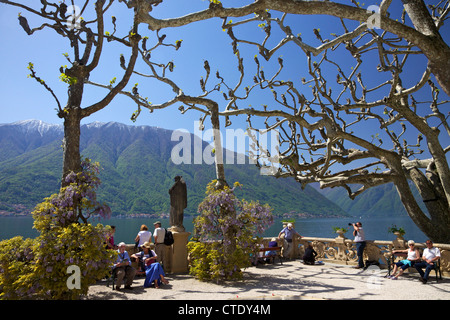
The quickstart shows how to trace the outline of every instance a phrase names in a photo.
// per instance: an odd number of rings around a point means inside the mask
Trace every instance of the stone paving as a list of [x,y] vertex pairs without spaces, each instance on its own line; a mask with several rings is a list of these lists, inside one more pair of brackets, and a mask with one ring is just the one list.
[[282,264],[257,266],[245,269],[244,281],[222,283],[218,284],[198,281],[188,274],[169,274],[166,278],[170,283],[158,289],[152,288],[143,288],[144,278],[136,278],[133,283],[133,290],[113,291],[111,287],[107,287],[105,281],[101,281],[90,287],[89,293],[84,299],[91,300],[173,300],[181,301],[200,300],[365,300],[450,300],[450,279],[444,278],[436,282],[434,271],[431,275],[427,285],[420,282],[418,273],[405,274],[397,280],[385,278],[387,271],[374,266],[364,271],[350,266],[329,263],[311,266],[302,264],[298,259],[294,261],[286,261]]

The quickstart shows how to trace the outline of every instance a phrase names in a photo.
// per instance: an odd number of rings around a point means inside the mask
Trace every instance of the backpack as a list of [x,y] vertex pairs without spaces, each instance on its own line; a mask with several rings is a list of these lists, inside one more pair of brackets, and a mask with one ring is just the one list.
[[164,244],[169,246],[173,244],[174,242],[174,240],[172,232],[166,229],[165,230]]

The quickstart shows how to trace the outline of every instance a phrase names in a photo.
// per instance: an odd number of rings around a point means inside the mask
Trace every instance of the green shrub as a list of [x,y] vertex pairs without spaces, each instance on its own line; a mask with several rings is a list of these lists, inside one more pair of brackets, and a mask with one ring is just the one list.
[[190,273],[201,280],[234,280],[242,278],[242,269],[249,266],[258,249],[257,245],[258,241],[257,235],[261,233],[273,223],[272,209],[267,205],[262,206],[257,202],[249,202],[237,199],[233,190],[240,185],[236,182],[234,188],[226,187],[217,191],[214,187],[216,181],[212,181],[207,188],[206,197],[200,205],[198,210],[200,214],[194,221],[194,237],[198,241],[188,243]]
[[100,224],[94,226],[88,222],[88,218],[95,214],[107,217],[110,212],[108,207],[97,202],[95,192],[100,182],[97,177],[98,171],[98,164],[85,160],[82,164],[83,169],[79,174],[72,173],[67,176],[66,181],[68,185],[38,205],[32,214],[34,219],[34,228],[41,232],[37,238],[23,240],[21,236],[0,242],[0,298],[5,299],[77,299],[83,294],[87,294],[89,285],[102,278],[110,272],[110,267],[118,254],[112,250],[106,250],[105,245],[111,229]]

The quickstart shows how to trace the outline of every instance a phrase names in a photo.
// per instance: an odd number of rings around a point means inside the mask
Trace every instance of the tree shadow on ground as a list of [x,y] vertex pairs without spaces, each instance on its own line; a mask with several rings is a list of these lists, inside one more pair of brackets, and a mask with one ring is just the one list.
[[[145,279],[146,278],[135,278],[131,289],[125,289],[122,285],[121,290],[117,291],[118,290],[113,290],[111,285],[108,286],[106,280],[101,280],[97,281],[96,285],[103,288],[99,291],[94,294],[96,295],[90,295],[89,298],[91,300],[132,300],[139,299],[138,297],[146,292],[146,290],[155,289],[152,287],[148,288],[144,288],[143,284]],[[168,285],[162,286],[160,288],[171,289],[171,284],[169,283]]]
[[[386,270],[377,268],[362,270],[355,270],[348,266],[330,265],[307,266],[294,261],[281,265],[266,265],[259,267],[250,267],[244,270],[244,279],[240,281],[202,282],[194,278],[191,274],[168,274],[166,278],[170,281],[170,285],[163,285],[159,289],[143,287],[144,279],[135,279],[133,286],[134,290],[124,290],[120,292],[114,291],[103,282],[97,283],[95,291],[86,299],[107,300],[115,299],[126,300],[154,300],[167,299],[171,300],[188,299],[200,299],[204,300],[217,299],[323,299],[384,299],[383,290],[390,290],[390,280],[385,278]],[[449,294],[447,289],[450,279],[445,278],[436,282],[435,277],[431,277],[426,286],[431,286],[443,294]],[[405,286],[410,287],[409,281],[419,282],[418,274],[404,274]],[[421,289],[416,285],[414,290]]]
[[[284,275],[278,272],[283,269],[283,265],[268,265],[263,267],[266,273],[252,273],[252,268],[246,269],[243,280],[239,281],[225,281],[218,283],[209,283],[214,285],[218,285],[220,289],[230,295],[230,297],[237,297],[252,292],[252,298],[257,298],[260,296],[294,296],[298,298],[311,296],[326,292],[333,292],[354,290],[354,286],[323,285],[313,280],[317,276],[327,277],[327,274],[322,271],[317,270],[317,274],[309,274],[305,276],[301,273],[301,269],[293,272],[289,272]],[[191,288],[183,289],[183,293],[188,294],[201,293]],[[177,276],[175,281],[182,281],[184,276]],[[342,272],[341,275],[344,280],[347,275]]]

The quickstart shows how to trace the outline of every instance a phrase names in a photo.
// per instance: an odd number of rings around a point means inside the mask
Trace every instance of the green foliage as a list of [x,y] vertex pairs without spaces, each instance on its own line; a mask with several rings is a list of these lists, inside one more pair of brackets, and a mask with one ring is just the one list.
[[[189,262],[190,270],[190,274],[194,276],[201,281],[237,280],[242,279],[242,269],[250,266],[250,259],[251,255],[256,254],[255,250],[246,249],[238,245],[231,256],[225,256],[223,243],[218,241],[216,242],[189,242],[187,246],[190,258]],[[256,240],[252,238],[252,244],[256,244]]]
[[66,73],[61,73],[59,79],[63,82],[69,85],[73,85],[77,84],[78,80],[76,77],[72,77],[65,74]]
[[[94,226],[86,221],[93,212],[108,217],[108,207],[100,206],[96,200],[95,190],[101,182],[97,179],[98,165],[86,159],[82,164],[83,169],[79,174],[72,173],[67,176],[66,181],[69,185],[61,189],[59,193],[47,198],[37,206],[33,213],[34,226],[41,234],[35,239],[29,239],[23,240],[20,236],[0,242],[0,298],[5,299],[78,299],[80,295],[87,294],[89,286],[108,274],[111,266],[117,256],[115,251],[105,249],[105,244],[111,229],[100,224]],[[78,267],[79,273],[74,285],[69,285],[70,274],[69,267]]]
[[401,235],[399,236],[403,236],[406,232],[403,227],[397,227],[396,225],[392,225],[389,229],[388,227],[388,233],[393,233],[393,234],[398,232]]
[[235,187],[242,186],[236,182],[233,188],[215,189],[216,179],[207,186],[206,197],[199,206],[198,210],[200,214],[194,221],[194,236],[199,242],[189,242],[188,247],[190,259],[190,273],[201,280],[234,280],[242,278],[242,269],[248,267],[251,263],[251,258],[257,254],[257,235],[261,233],[273,223],[272,210],[267,204],[263,206],[256,202],[249,202],[237,199],[234,193]]
[[8,240],[4,240],[0,242],[0,299],[19,299],[24,297],[28,297],[33,289],[33,281],[29,278],[33,271],[35,252],[39,242],[33,239],[27,239],[25,240],[21,237],[15,237]]
[[349,230],[346,228],[340,227],[336,227],[336,226],[332,228],[335,233],[338,233],[338,231],[345,233]]
[[[89,286],[105,276],[109,273],[109,269],[116,257],[116,253],[111,250],[106,250],[104,244],[107,239],[108,229],[100,224],[94,227],[93,225],[81,223],[72,223],[65,227],[60,227],[52,228],[51,232],[47,232],[38,237],[40,244],[39,249],[36,253],[36,257],[37,263],[34,268],[33,277],[39,286],[39,291],[36,293],[46,298],[57,299],[76,299],[82,294],[87,294]],[[67,282],[69,276],[67,271],[70,264],[79,267],[81,272],[80,285],[79,289],[68,289]]]

